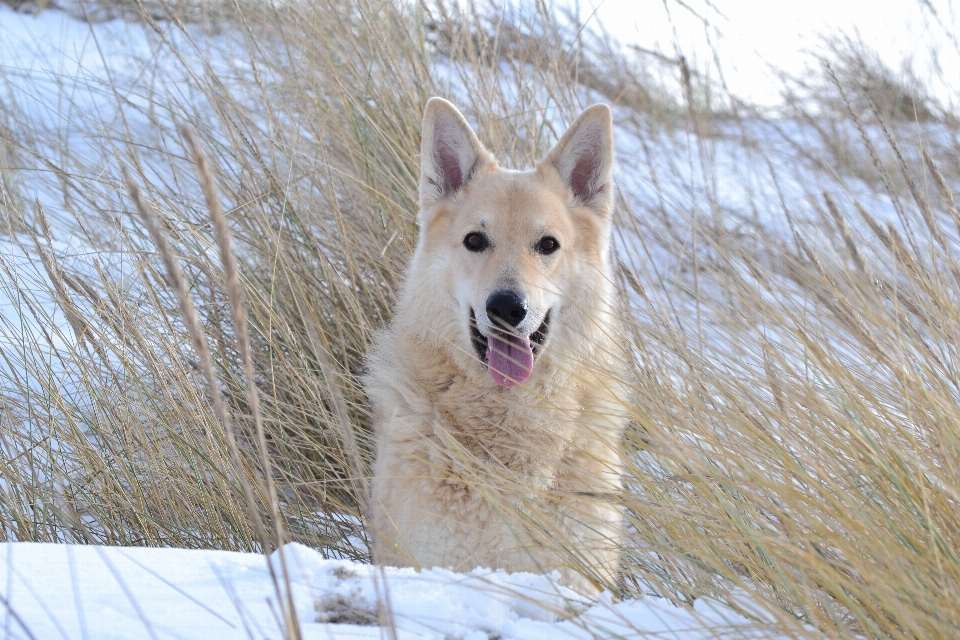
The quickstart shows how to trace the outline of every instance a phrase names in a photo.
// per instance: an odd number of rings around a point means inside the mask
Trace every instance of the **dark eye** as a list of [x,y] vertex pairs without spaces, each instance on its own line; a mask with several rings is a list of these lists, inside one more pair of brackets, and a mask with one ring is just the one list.
[[536,246],[536,251],[544,255],[549,255],[557,251],[560,247],[559,243],[556,238],[549,236],[545,236],[540,239]]
[[471,252],[480,252],[489,247],[489,240],[483,233],[474,232],[466,235],[463,241],[464,246]]

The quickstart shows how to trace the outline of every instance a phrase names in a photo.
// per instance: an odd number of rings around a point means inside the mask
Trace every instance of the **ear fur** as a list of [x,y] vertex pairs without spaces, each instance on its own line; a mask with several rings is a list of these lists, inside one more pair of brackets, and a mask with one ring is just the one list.
[[424,212],[438,202],[462,189],[484,164],[496,165],[496,161],[483,146],[461,113],[450,102],[434,96],[427,103],[423,117],[421,148],[421,173],[419,187],[420,211]]
[[609,216],[613,200],[612,185],[613,145],[612,116],[610,108],[603,104],[596,104],[583,111],[541,162],[538,168],[542,171],[544,167],[552,167],[570,190],[573,196],[588,208],[603,216]]

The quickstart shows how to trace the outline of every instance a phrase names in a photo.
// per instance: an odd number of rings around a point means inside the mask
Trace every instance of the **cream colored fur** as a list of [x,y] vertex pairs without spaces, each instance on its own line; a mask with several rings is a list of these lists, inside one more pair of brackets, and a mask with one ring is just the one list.
[[[380,335],[369,357],[365,383],[373,406],[378,449],[372,489],[371,511],[376,562],[396,566],[472,568],[482,566],[518,571],[560,571],[565,582],[587,592],[613,580],[618,566],[621,514],[616,504],[619,491],[620,441],[623,424],[615,314],[609,252],[612,194],[612,127],[609,107],[597,104],[584,112],[534,171],[502,170],[452,104],[434,97],[424,112],[420,187],[420,236],[391,325]],[[470,309],[482,333],[489,335],[493,326],[484,309],[489,293],[505,287],[521,290],[529,300],[528,316],[517,329],[529,335],[550,314],[545,342],[526,383],[511,387],[497,385],[471,344]],[[478,230],[491,240],[491,247],[480,254],[466,250],[463,237]],[[545,234],[558,239],[561,248],[548,257],[533,249]]]

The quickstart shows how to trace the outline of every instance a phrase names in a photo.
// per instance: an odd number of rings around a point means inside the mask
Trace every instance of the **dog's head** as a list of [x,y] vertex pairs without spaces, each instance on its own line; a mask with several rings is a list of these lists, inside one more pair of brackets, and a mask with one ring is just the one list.
[[420,207],[420,236],[408,287],[417,287],[423,312],[437,317],[422,319],[462,354],[472,354],[469,366],[485,367],[499,385],[511,386],[525,382],[534,370],[535,361],[551,339],[557,326],[572,314],[564,310],[591,296],[590,290],[607,271],[612,195],[612,125],[610,108],[597,104],[585,110],[534,170],[523,172],[502,169],[481,143],[459,111],[447,101],[435,97],[428,102],[424,116],[419,193]]

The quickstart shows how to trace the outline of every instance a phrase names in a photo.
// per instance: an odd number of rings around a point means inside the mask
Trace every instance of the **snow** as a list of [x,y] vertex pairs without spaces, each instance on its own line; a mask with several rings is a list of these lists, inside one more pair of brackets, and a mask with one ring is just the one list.
[[681,51],[698,66],[713,74],[719,73],[712,63],[721,61],[724,80],[733,92],[759,105],[778,106],[781,97],[774,70],[783,70],[795,76],[802,76],[809,68],[809,52],[821,49],[824,36],[845,34],[860,40],[877,52],[889,67],[897,70],[908,60],[935,95],[949,103],[957,96],[956,74],[939,71],[955,68],[960,60],[960,52],[949,43],[957,27],[958,15],[952,1],[926,0],[922,2],[876,2],[872,0],[778,0],[774,2],[713,2],[709,0],[693,0],[682,3],[668,3],[661,0],[587,0],[581,3],[563,0],[563,4],[577,9],[581,18],[594,17],[619,41],[670,54]]
[[[692,609],[677,607],[658,597],[614,603],[608,593],[593,602],[553,583],[548,577],[477,569],[465,575],[448,570],[382,569],[349,561],[324,559],[320,553],[297,543],[282,547],[290,570],[290,583],[303,637],[344,640],[390,637],[388,629],[396,629],[398,640],[460,638],[464,640],[615,637],[636,638],[659,634],[682,640],[731,636],[760,637],[760,627],[719,603],[702,599]],[[9,543],[0,545],[0,590],[4,638],[198,638],[283,638],[281,616],[264,555],[221,551]],[[377,626],[379,606],[391,612],[392,627]]]

